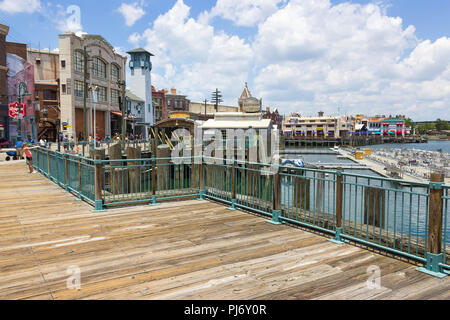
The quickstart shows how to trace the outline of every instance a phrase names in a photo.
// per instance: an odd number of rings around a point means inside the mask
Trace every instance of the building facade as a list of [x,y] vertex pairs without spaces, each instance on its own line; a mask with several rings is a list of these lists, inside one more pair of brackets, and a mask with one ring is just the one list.
[[285,135],[308,137],[318,137],[341,138],[347,136],[353,130],[354,126],[353,119],[348,116],[324,116],[322,112],[316,117],[303,117],[297,114],[286,117],[282,123],[282,130]]
[[[112,135],[111,129],[112,112],[120,112],[119,103],[119,98],[121,94],[121,87],[120,82],[125,79],[127,57],[116,53],[111,45],[100,35],[90,35],[86,34],[79,37],[73,33],[69,32],[59,35],[60,94],[61,108],[61,121],[63,133],[72,136],[85,138],[85,130],[89,136],[94,134],[94,117],[95,119],[95,131],[101,137]],[[92,89],[97,91],[97,102],[93,100]],[[86,99],[86,121],[84,117],[84,99]]]
[[171,88],[170,93],[166,93],[167,108],[167,112],[170,117],[170,112],[190,111],[189,110],[190,101],[189,98],[188,100],[186,95],[177,94],[177,90],[175,88]]
[[33,64],[34,70],[36,120],[37,126],[37,133],[38,139],[44,138],[48,141],[57,141],[60,128],[60,100],[59,79],[60,75],[59,60],[59,53],[29,48],[27,51],[27,58],[29,62]]
[[199,119],[204,120],[213,119],[215,114],[217,113],[224,112],[238,112],[239,108],[238,107],[230,106],[218,105],[217,110],[217,112],[214,104],[191,102],[190,101],[189,108],[189,112],[196,114],[197,114]]
[[271,112],[270,107],[266,107],[265,113],[264,111],[263,114],[263,119],[269,119],[271,120],[273,125],[277,127],[278,130],[281,130],[282,126],[283,116],[279,114],[279,113],[276,107],[273,112]]
[[155,122],[157,123],[163,120],[168,119],[167,105],[166,94],[167,91],[163,89],[161,90],[156,90],[154,86],[152,86],[152,95],[153,103],[155,111]]
[[127,106],[126,110],[127,134],[133,134],[134,136],[139,135],[144,137],[146,128],[146,126],[141,124],[144,122],[145,100],[140,98],[130,90],[126,90],[126,102]]
[[399,137],[400,136],[404,137],[407,133],[406,128],[406,121],[402,119],[394,118],[387,118],[382,121],[382,131],[383,135],[388,136],[395,136]]
[[6,63],[6,38],[9,31],[9,27],[0,23],[0,147],[5,146],[9,141],[9,127],[10,121],[8,113],[7,73],[8,69]]

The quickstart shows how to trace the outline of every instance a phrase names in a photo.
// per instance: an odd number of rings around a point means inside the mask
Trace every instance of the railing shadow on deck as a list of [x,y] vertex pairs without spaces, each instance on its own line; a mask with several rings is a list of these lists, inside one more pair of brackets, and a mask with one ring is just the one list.
[[450,187],[443,183],[442,177],[433,174],[431,183],[421,183],[345,172],[341,170],[330,170],[299,168],[205,157],[124,159],[116,160],[96,160],[77,155],[65,154],[40,148],[32,151],[36,170],[70,192],[93,205],[96,211],[115,206],[146,204],[156,205],[162,201],[197,198],[215,200],[229,205],[231,210],[239,208],[249,210],[269,217],[274,224],[287,223],[309,228],[331,235],[336,243],[352,241],[411,259],[425,265],[423,270],[439,277],[448,274],[450,269],[450,221],[449,217]]

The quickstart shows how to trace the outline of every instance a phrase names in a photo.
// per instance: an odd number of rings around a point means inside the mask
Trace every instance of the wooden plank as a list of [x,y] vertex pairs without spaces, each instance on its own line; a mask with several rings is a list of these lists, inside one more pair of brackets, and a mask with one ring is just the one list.
[[[198,200],[164,203],[158,206],[140,206],[110,209],[93,215],[91,206],[76,199],[40,175],[28,175],[23,164],[0,166],[0,191],[3,195],[0,204],[0,298],[5,299],[257,299],[267,298],[288,299],[370,299],[415,298],[425,299],[448,298],[450,279],[435,279],[416,271],[414,266],[348,244],[339,246],[329,242],[324,237],[285,225],[277,226],[267,223],[263,218],[238,211],[229,211],[221,204]],[[367,268],[372,265],[379,266],[382,274],[382,291],[367,291],[365,284],[369,276]],[[76,265],[81,269],[81,291],[66,288],[67,268]]]

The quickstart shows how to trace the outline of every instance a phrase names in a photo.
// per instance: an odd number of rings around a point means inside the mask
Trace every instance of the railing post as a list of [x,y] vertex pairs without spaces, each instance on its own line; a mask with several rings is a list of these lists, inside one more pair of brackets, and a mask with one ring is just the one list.
[[335,239],[330,239],[328,240],[337,244],[342,244],[346,242],[341,238],[343,222],[342,224],[342,212],[343,190],[343,168],[337,168],[336,175],[336,197],[335,210],[336,208],[335,217]]
[[37,168],[37,171],[41,173],[42,173],[42,170],[40,168],[40,148],[37,148],[36,151]]
[[152,201],[151,205],[157,205],[156,196],[157,179],[156,168],[156,160],[154,159],[152,159],[152,170],[151,174],[152,188]]
[[204,168],[203,157],[202,160],[200,164],[199,165],[199,174],[200,184],[200,188],[199,192],[200,200],[205,200],[205,196],[206,192],[204,188],[205,188],[204,175]]
[[235,161],[233,158],[233,162],[231,170],[231,198],[232,204],[229,210],[236,210],[236,201],[237,203],[236,196],[236,172],[235,165]]
[[277,225],[281,224],[279,217],[280,217],[282,212],[281,207],[281,188],[280,177],[279,168],[277,168],[277,170],[273,177],[273,189],[272,210],[272,220],[268,221],[271,223]]
[[68,162],[68,158],[67,154],[64,153],[64,160],[65,178],[65,188],[68,193],[69,191],[69,173]]
[[426,239],[427,243],[425,255],[426,261],[426,265],[417,269],[422,272],[441,278],[445,277],[447,274],[443,273],[441,265],[443,263],[442,242],[443,212],[443,194],[444,174],[432,173],[430,178],[429,191],[428,229],[428,238]]
[[102,192],[103,186],[103,162],[100,160],[95,160],[95,208],[94,212],[97,212],[104,211],[103,204]]
[[50,168],[50,151],[51,150],[47,149],[47,177],[49,180],[51,175],[50,174],[51,171]]
[[81,163],[81,158],[79,158],[78,161],[78,187],[77,189],[79,198],[78,199],[78,200],[82,200],[83,199],[82,197],[81,186],[82,180]]

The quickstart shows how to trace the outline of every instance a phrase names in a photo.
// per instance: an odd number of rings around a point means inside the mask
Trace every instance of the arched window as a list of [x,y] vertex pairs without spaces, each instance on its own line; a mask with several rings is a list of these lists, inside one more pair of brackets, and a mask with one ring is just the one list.
[[119,67],[114,64],[111,64],[111,81],[112,81],[116,82],[120,80],[120,71]]
[[74,67],[76,71],[84,72],[84,57],[83,53],[79,51],[75,51],[74,54]]
[[97,58],[93,58],[92,63],[92,72],[94,76],[101,78],[106,78],[106,63],[101,60],[102,59]]

